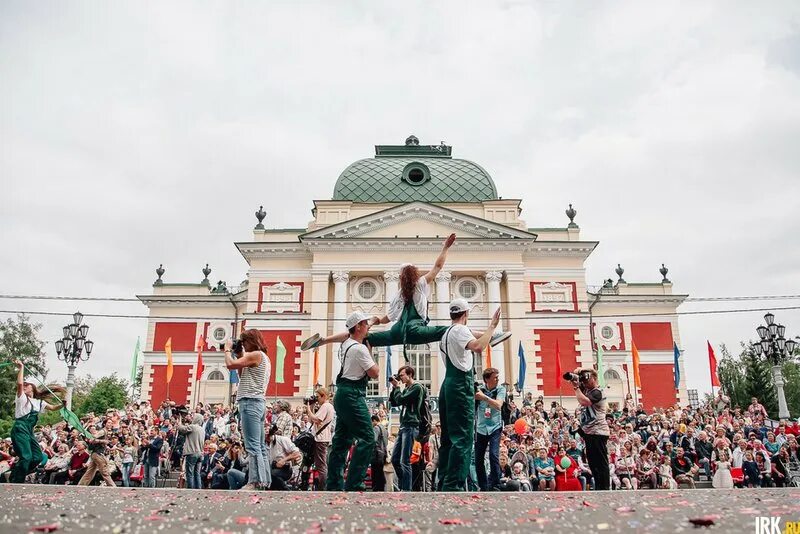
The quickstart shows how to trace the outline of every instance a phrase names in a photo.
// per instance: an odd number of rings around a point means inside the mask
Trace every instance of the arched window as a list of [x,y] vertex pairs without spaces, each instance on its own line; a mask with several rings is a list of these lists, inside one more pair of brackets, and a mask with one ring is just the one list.
[[612,369],[610,369],[605,371],[604,376],[604,377],[606,381],[615,380],[620,380],[621,378],[617,371]]
[[208,374],[207,380],[210,381],[224,381],[225,379],[224,375],[221,371],[217,370],[215,370]]

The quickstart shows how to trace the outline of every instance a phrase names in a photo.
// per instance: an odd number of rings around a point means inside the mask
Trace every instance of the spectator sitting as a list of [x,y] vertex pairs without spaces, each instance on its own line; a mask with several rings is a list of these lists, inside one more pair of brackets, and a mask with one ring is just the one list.
[[685,456],[684,448],[680,447],[676,449],[676,456],[673,458],[671,463],[673,476],[677,484],[688,484],[689,488],[695,489],[694,477],[695,467],[689,458]]
[[744,453],[744,459],[742,463],[743,475],[744,475],[743,484],[747,487],[760,487],[761,483],[761,477],[760,472],[752,451],[749,450]]
[[292,462],[300,462],[302,454],[289,437],[278,435],[278,430],[276,425],[271,425],[267,439],[270,453],[272,482],[270,488],[274,490],[287,490],[286,482],[290,480],[292,475]]
[[531,482],[527,474],[525,467],[522,462],[516,462],[513,466],[512,471],[512,475],[511,479],[515,481],[519,484],[519,491],[532,491],[532,487]]
[[556,487],[555,478],[555,465],[552,458],[547,457],[547,449],[540,449],[538,452],[538,456],[535,460],[536,473],[539,480],[539,489],[543,491],[547,489],[554,491]]

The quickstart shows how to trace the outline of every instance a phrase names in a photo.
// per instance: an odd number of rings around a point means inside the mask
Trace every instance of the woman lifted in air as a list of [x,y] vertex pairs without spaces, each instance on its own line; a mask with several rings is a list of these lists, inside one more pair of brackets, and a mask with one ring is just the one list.
[[[373,316],[370,325],[383,324],[396,321],[391,328],[382,332],[370,333],[364,343],[372,347],[425,344],[440,341],[448,326],[428,326],[427,306],[430,285],[444,266],[448,250],[457,239],[454,233],[445,240],[443,248],[431,269],[422,276],[417,267],[411,264],[403,264],[399,275],[400,290],[389,305],[387,314],[383,317]],[[341,343],[347,339],[349,334],[345,331],[325,337],[315,334],[304,341],[301,346],[302,351],[310,350],[329,343]],[[490,345],[494,346],[506,340],[511,336],[510,332],[498,332],[492,336]],[[472,332],[477,338],[483,332]],[[447,299],[447,295],[437,297]]]

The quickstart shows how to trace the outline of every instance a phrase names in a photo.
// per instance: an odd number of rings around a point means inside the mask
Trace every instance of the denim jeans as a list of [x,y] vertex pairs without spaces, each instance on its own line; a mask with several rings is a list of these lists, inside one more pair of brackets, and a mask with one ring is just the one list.
[[227,477],[229,489],[233,490],[237,490],[244,486],[247,478],[245,473],[239,470],[231,468],[227,473]]
[[185,477],[186,487],[189,489],[202,489],[202,486],[200,470],[201,454],[187,454],[185,457]]
[[418,435],[419,431],[417,427],[400,427],[397,438],[392,454],[391,462],[397,475],[399,487],[401,491],[410,491],[412,487],[412,470],[410,460],[414,442]]
[[158,466],[152,466],[145,462],[144,469],[144,477],[141,485],[145,487],[156,488],[156,478],[158,471]]
[[711,479],[712,478],[711,469],[711,463],[709,459],[707,458],[700,458],[697,462],[699,466],[703,467],[705,473],[707,477],[707,478]]
[[131,470],[134,464],[131,462],[123,462],[121,468],[121,473],[123,485],[125,487],[131,487],[130,474]]
[[[500,481],[499,447],[502,427],[500,427],[488,435],[476,434],[475,459],[475,466],[477,474],[477,480],[481,491],[486,491],[491,488],[499,487]],[[485,458],[487,447],[489,451],[490,474],[487,481]]]
[[265,428],[265,411],[266,403],[264,399],[242,398],[238,402],[244,446],[249,458],[248,483],[269,486],[271,482],[269,451],[266,443]]

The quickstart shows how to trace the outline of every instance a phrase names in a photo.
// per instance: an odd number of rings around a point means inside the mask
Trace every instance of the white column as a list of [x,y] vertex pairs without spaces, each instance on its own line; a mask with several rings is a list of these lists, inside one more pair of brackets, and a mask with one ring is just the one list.
[[[436,299],[438,302],[436,308],[436,318],[441,320],[436,322],[437,326],[449,324],[450,283],[453,275],[449,272],[440,271],[435,278],[436,288]],[[441,354],[437,359],[437,375],[438,383],[435,389],[437,395],[441,388],[441,384],[444,378],[446,371],[445,363]]]
[[785,381],[782,375],[782,367],[778,365],[772,367],[773,378],[777,391],[779,409],[779,413],[778,415],[779,419],[789,419],[790,416],[784,390]]
[[[383,275],[385,286],[385,294],[387,303],[385,307],[386,312],[388,313],[389,305],[398,292],[399,288],[399,271],[386,271]],[[390,348],[392,352],[391,365],[393,374],[396,374],[400,366],[400,359],[402,346],[394,346]],[[387,397],[388,394],[385,377],[379,377],[380,386],[379,387],[381,391],[385,391]],[[392,328],[393,322],[386,325],[387,329]]]
[[[484,274],[487,284],[488,315],[491,317],[500,305],[501,300],[500,285],[503,275],[502,271],[489,271]],[[506,375],[505,357],[504,344],[500,344],[492,348],[492,364],[499,372],[500,382],[511,382]],[[497,331],[502,330],[502,317],[501,322]]]
[[[339,333],[346,330],[346,325],[347,305],[345,301],[347,300],[347,290],[349,279],[349,273],[345,271],[335,271],[331,276],[334,283],[334,300],[333,313],[334,317],[333,326],[333,333]],[[339,372],[341,365],[338,356],[339,344],[335,344],[332,356],[331,375],[331,381],[334,382]]]
[[68,373],[66,381],[66,396],[65,401],[67,409],[71,410],[72,406],[72,401],[74,386],[74,379],[76,366],[72,365],[68,365]]

